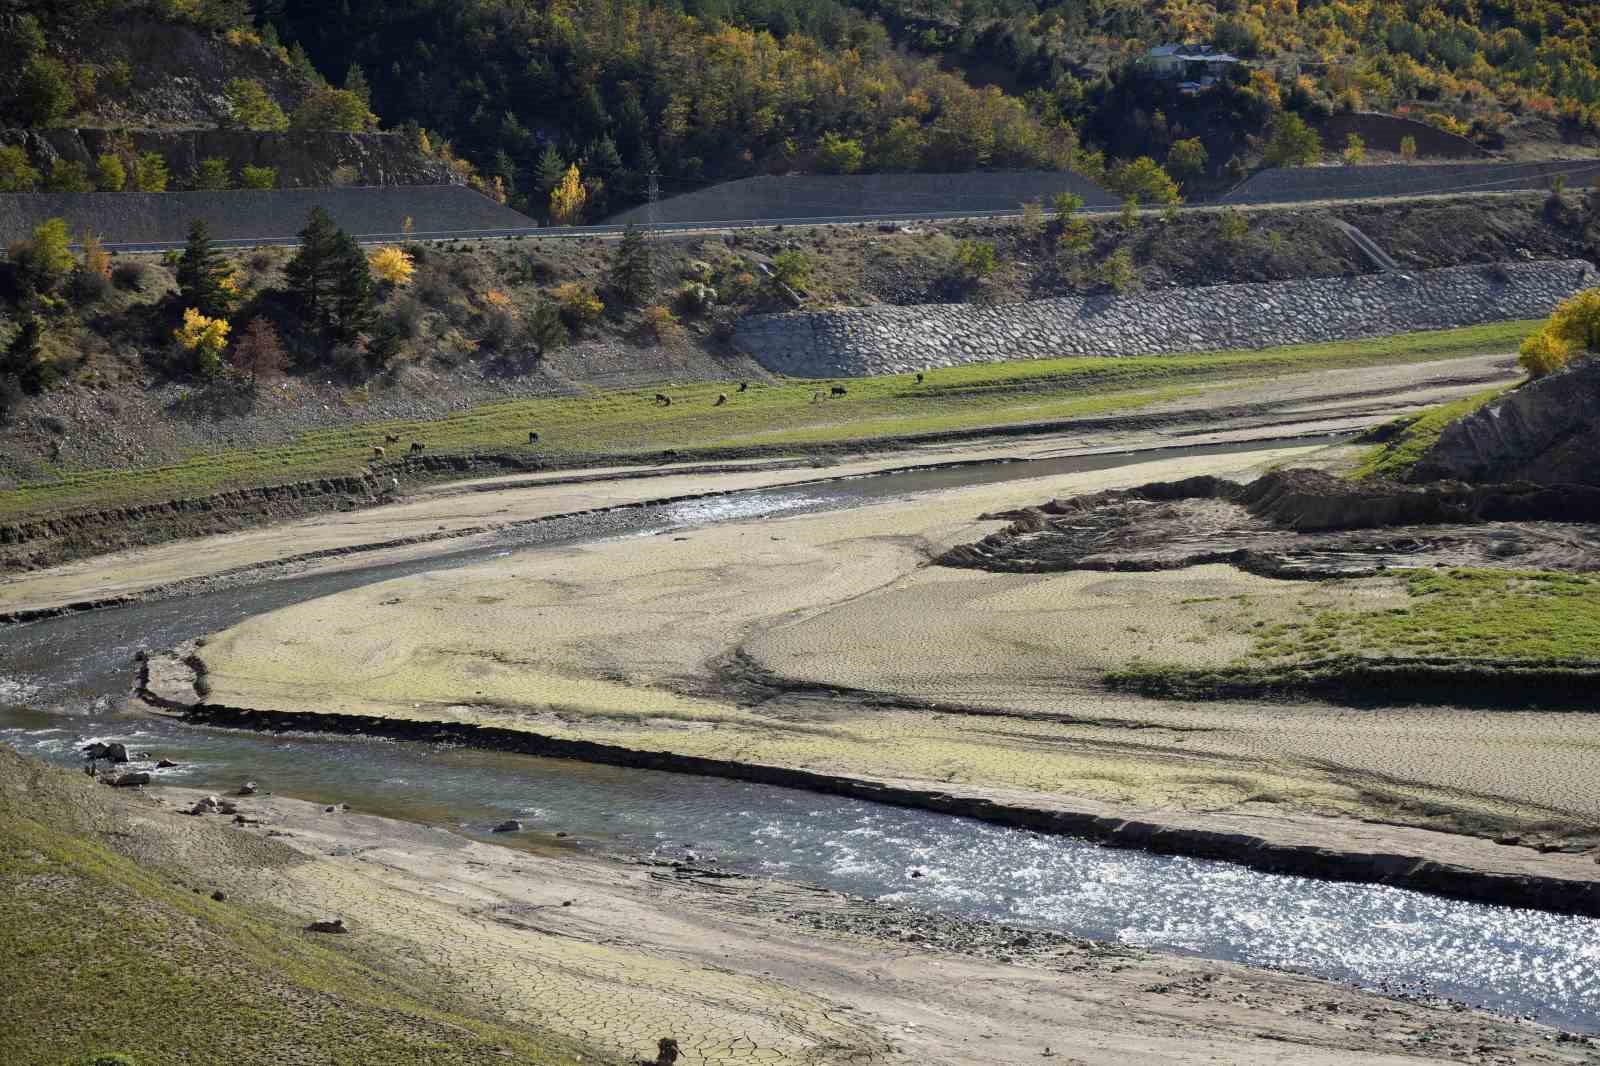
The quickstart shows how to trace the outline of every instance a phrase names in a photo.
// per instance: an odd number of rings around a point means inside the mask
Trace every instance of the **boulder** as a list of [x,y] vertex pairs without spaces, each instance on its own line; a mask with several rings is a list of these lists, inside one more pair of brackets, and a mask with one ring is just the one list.
[[237,795],[242,796],[250,796],[256,794],[258,787],[255,781],[246,781],[239,787]]
[[162,758],[157,764],[157,769],[164,769],[177,767],[179,764],[169,759]]
[[492,831],[496,833],[515,832],[519,832],[523,830],[523,825],[520,821],[512,819],[504,821],[494,826]]
[[147,785],[152,781],[150,773],[142,771],[123,773],[111,782],[114,787],[131,787]]
[[105,745],[105,753],[102,757],[107,759],[116,764],[125,764],[130,760],[125,744],[113,742]]

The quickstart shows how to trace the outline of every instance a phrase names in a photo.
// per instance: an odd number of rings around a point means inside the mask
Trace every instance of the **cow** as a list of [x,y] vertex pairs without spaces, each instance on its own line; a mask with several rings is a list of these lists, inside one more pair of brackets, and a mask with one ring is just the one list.
[[719,407],[728,404],[728,398],[726,393],[719,393],[713,405],[715,407]]
[[737,391],[742,394],[748,390],[749,384],[747,381],[740,381]]
[[832,385],[830,392],[831,396],[836,397],[841,397],[847,395],[847,388],[841,385]]
[[924,381],[924,374],[921,372],[917,372],[915,376],[916,383],[921,385]]
[[410,454],[415,455],[421,454],[425,449],[426,446],[423,442],[413,441],[410,446]]
[[671,398],[661,393],[656,393],[654,399],[655,405],[663,407],[671,405]]
[[372,458],[375,460],[380,460],[385,458],[387,454],[385,448],[378,446],[374,446],[372,449]]
[[529,431],[528,438],[528,442],[530,445],[538,443],[540,439],[540,435],[538,431]]
[[385,443],[388,445],[398,445],[401,441],[401,437],[396,434],[385,434]]

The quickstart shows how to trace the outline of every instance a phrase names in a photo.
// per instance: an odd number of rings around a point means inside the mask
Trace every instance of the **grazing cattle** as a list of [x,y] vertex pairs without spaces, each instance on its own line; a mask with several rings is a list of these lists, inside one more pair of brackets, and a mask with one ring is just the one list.
[[831,396],[835,397],[839,397],[847,395],[847,390],[844,386],[838,385],[832,385],[830,392]]
[[922,372],[918,372],[915,376],[916,383],[921,384],[924,382],[924,375]]
[[728,403],[728,396],[724,393],[719,393],[716,400],[713,405],[715,407],[719,407]]
[[672,401],[669,396],[656,392],[654,401],[657,406],[670,406]]
[[540,439],[540,434],[536,431],[530,431],[528,437],[528,441],[529,445],[537,443]]
[[819,402],[825,399],[825,394],[819,390],[814,392],[812,399],[813,404]]
[[410,446],[410,453],[413,455],[420,454],[424,451],[426,446],[423,442],[419,442],[413,441]]
[[385,443],[389,445],[395,445],[401,443],[401,437],[396,434],[385,434]]
[[748,389],[748,381],[740,381],[737,391],[740,393],[745,393]]
[[384,459],[386,456],[386,452],[385,448],[377,446],[372,447],[372,456],[374,460]]

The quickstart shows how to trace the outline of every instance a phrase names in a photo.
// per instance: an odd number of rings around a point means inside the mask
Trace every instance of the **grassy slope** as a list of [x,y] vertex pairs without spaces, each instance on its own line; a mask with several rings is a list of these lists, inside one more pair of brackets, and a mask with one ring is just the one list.
[[[56,1066],[106,1052],[127,1052],[138,1064],[293,1063],[478,1064],[488,1062],[555,1064],[579,1061],[573,1050],[529,1030],[451,1013],[439,991],[386,959],[362,958],[344,941],[302,933],[288,917],[193,893],[156,861],[132,861],[106,844],[137,837],[89,780],[46,766],[0,746],[0,1018],[0,1061],[10,1066]],[[298,860],[285,850],[219,827],[214,832],[219,860],[236,867]],[[181,874],[191,884],[205,873],[188,867]]]
[[[586,457],[719,448],[784,449],[1096,415],[1133,409],[1220,381],[1321,369],[1428,361],[1515,348],[1533,324],[1515,322],[1357,342],[1295,346],[1261,351],[1118,358],[1087,357],[975,365],[932,372],[920,387],[910,375],[845,381],[848,397],[812,402],[819,383],[800,380],[758,385],[740,395],[730,383],[699,384],[672,390],[674,405],[663,408],[652,403],[653,390],[598,392],[575,398],[534,399],[484,406],[432,423],[383,423],[307,433],[285,447],[207,452],[171,466],[131,471],[86,471],[0,493],[0,519],[206,494],[224,489],[359,472],[385,432],[427,442],[430,450],[503,450],[525,447],[529,429],[541,432],[539,451],[553,465],[582,462]],[[730,394],[728,407],[711,407],[719,391]]]
[[1388,440],[1376,446],[1362,458],[1350,476],[1362,480],[1380,478],[1403,479],[1437,441],[1446,426],[1472,413],[1506,392],[1511,387],[1497,387],[1450,403],[1441,405],[1397,423],[1398,432]]

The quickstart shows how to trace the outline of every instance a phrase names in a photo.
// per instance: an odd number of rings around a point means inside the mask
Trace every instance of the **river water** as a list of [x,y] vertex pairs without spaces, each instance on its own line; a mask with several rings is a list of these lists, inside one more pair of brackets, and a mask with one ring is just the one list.
[[109,710],[127,691],[136,649],[167,646],[271,609],[401,574],[461,565],[498,554],[607,536],[639,535],[757,515],[833,509],[952,486],[1115,466],[1139,457],[1102,456],[1036,463],[990,464],[765,490],[528,526],[489,547],[386,567],[281,581],[0,629],[0,741],[71,766],[88,739],[117,739],[181,764],[157,776],[173,784],[221,788],[252,777],[274,792],[483,833],[506,817],[518,817],[536,839],[562,830],[581,847],[619,848],[803,881],[917,908],[1264,966],[1281,967],[1375,988],[1434,994],[1583,1031],[1600,1033],[1600,921],[1454,901],[1400,889],[1264,874],[1231,864],[1119,850],[941,815],[740,782],[423,745],[309,735],[270,736],[113,717]]

